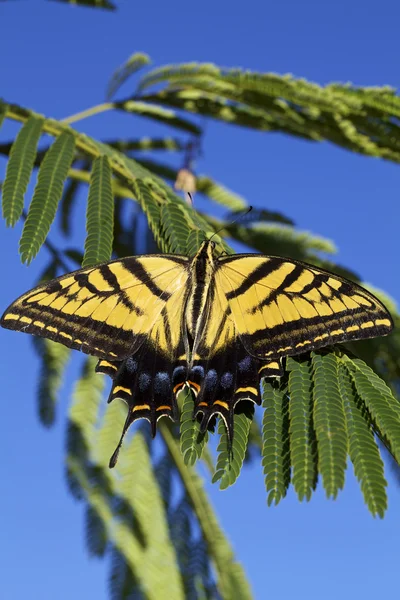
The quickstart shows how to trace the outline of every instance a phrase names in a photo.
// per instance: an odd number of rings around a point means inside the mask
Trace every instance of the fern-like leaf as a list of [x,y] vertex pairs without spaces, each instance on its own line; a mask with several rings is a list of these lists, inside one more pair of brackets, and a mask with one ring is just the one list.
[[203,176],[199,176],[196,181],[196,185],[197,191],[204,194],[219,204],[223,205],[233,211],[238,211],[245,210],[248,205],[244,198],[229,190],[224,186],[212,180],[211,178]]
[[338,373],[339,361],[334,353],[330,352],[326,354],[312,353],[314,410],[313,414],[316,436],[318,444],[318,465],[327,497],[336,498],[339,490],[343,489],[344,485],[348,446],[345,415],[341,396],[338,384]]
[[349,455],[354,467],[354,472],[359,482],[366,503],[371,513],[383,517],[387,507],[386,482],[384,475],[384,466],[370,426],[369,427],[365,406],[355,390],[351,377],[343,364],[339,364],[339,389],[344,405],[349,444]]
[[60,205],[60,209],[59,213],[60,217],[60,228],[63,234],[67,236],[71,235],[71,229],[74,204],[77,198],[78,193],[82,182],[77,179],[70,178],[66,184]]
[[161,213],[161,219],[164,230],[164,236],[168,243],[168,245],[174,253],[180,254],[184,254],[187,246],[187,241],[190,229],[187,228],[190,226],[186,214],[181,206],[177,204],[167,203],[162,206]]
[[148,103],[135,100],[129,100],[121,103],[117,102],[114,105],[116,109],[129,113],[138,115],[149,118],[196,136],[201,134],[201,129],[196,125],[190,121],[179,116],[175,110],[168,109],[156,104],[151,105]]
[[94,508],[89,505],[86,510],[85,520],[86,536],[86,545],[90,556],[103,557],[107,548],[108,538],[106,529],[103,521]]
[[92,265],[110,260],[112,252],[114,219],[114,204],[112,190],[111,170],[107,156],[100,156],[94,162],[91,178],[91,182],[88,200],[86,217],[87,237],[85,243],[85,252],[82,265],[84,267]]
[[[145,442],[141,434],[136,434],[120,459],[119,469],[121,480],[119,487],[121,495],[130,502],[143,531],[145,542],[143,550],[143,560],[137,565],[141,581],[147,590],[148,598],[156,600],[163,597],[183,600],[184,596],[182,582],[179,572],[176,557],[168,531],[167,521],[161,496],[154,474]],[[140,463],[140,470],[134,467]]]
[[100,404],[104,387],[104,377],[100,377],[95,371],[95,367],[97,363],[97,359],[93,357],[89,357],[84,361],[80,376],[75,385],[72,397],[72,403],[70,408],[69,417],[71,424],[79,430],[83,441],[88,451],[94,442]]
[[41,423],[47,427],[53,425],[55,418],[55,410],[58,399],[58,393],[62,384],[64,372],[70,355],[70,350],[61,344],[42,338],[35,338],[35,346],[41,357],[41,365],[38,384],[38,390],[37,394],[38,402],[38,412]]
[[197,460],[201,457],[204,447],[208,439],[208,433],[202,434],[200,431],[200,425],[197,420],[193,420],[194,402],[193,395],[190,389],[186,385],[179,395],[179,402],[181,405],[180,442],[181,451],[183,455],[185,464],[193,466]]
[[37,254],[45,240],[55,217],[57,207],[61,197],[64,183],[67,177],[74,155],[75,141],[72,134],[64,132],[57,139],[47,152],[39,171],[37,184],[24,226],[20,243],[21,261],[29,264]]
[[186,255],[191,257],[194,256],[199,249],[201,245],[201,243],[207,240],[206,233],[201,229],[195,229],[190,232],[187,241],[186,251]]
[[7,167],[5,180],[3,185],[2,196],[2,204],[3,216],[7,226],[14,226],[20,218],[22,214],[24,202],[24,197],[31,175],[36,155],[38,142],[41,135],[43,123],[43,118],[33,116],[28,119],[19,132],[11,149],[9,161]]
[[[212,481],[214,483],[220,480],[220,490],[223,490],[234,484],[240,474],[247,448],[249,433],[252,421],[252,415],[243,413],[234,415],[234,435],[231,449],[225,425],[221,419],[218,429],[220,436],[220,440],[217,451],[218,455],[215,472]],[[252,406],[252,413],[254,413],[254,406]]]
[[262,450],[262,463],[264,471],[266,489],[268,493],[268,505],[277,504],[286,496],[288,487],[290,483],[290,457],[289,434],[289,408],[287,388],[284,383],[280,384],[276,381],[271,382],[265,379],[262,384],[263,390],[263,405],[264,410],[262,430],[263,445]]
[[358,394],[362,399],[375,422],[380,432],[387,440],[398,463],[400,463],[400,406],[398,400],[394,397],[384,381],[377,376],[362,360],[358,359],[350,360],[347,356],[343,356],[343,363],[349,372],[351,376]]
[[304,499],[310,500],[312,492],[316,488],[318,475],[317,450],[317,443],[313,420],[312,375],[310,361],[304,360],[299,361],[289,357],[286,364],[289,371],[288,387],[290,400],[289,405],[291,460],[293,471],[292,482],[300,501]]
[[119,67],[114,72],[110,80],[107,88],[106,99],[109,100],[113,97],[121,86],[126,82],[129,77],[143,67],[151,63],[149,56],[144,53],[134,53]]

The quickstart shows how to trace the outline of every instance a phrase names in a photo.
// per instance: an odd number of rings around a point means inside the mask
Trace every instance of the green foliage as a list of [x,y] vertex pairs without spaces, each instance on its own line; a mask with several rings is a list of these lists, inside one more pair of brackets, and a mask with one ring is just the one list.
[[383,381],[361,359],[353,359],[341,350],[333,349],[302,357],[288,358],[286,367],[288,372],[280,383],[264,380],[263,460],[268,496],[268,503],[277,502],[284,496],[291,480],[300,500],[309,499],[316,488],[319,473],[327,495],[335,498],[344,485],[347,455],[351,461],[365,501],[372,514],[382,517],[387,507],[386,486],[383,470],[383,462],[374,438],[376,433],[398,461],[398,447],[400,431],[399,404]]
[[36,147],[41,134],[43,119],[33,116],[28,119],[21,129],[11,149],[5,180],[2,192],[2,202],[3,216],[7,226],[14,226],[20,218],[22,214],[24,202],[24,197],[31,175],[36,154]]
[[116,69],[111,78],[108,85],[106,94],[107,100],[111,99],[115,95],[118,90],[127,80],[131,75],[135,73],[144,66],[150,63],[150,59],[148,55],[143,53],[133,53],[122,65]]
[[85,243],[85,252],[82,265],[84,267],[92,265],[110,260],[112,254],[113,240],[114,210],[114,203],[112,189],[111,170],[107,156],[100,156],[94,161],[87,207],[86,221],[87,225],[87,237]]
[[290,400],[289,405],[289,411],[291,459],[293,473],[292,482],[300,501],[304,499],[310,500],[312,492],[316,487],[318,474],[317,451],[317,442],[313,419],[312,386],[313,386],[312,373],[310,361],[301,361],[288,357],[287,362],[287,368],[289,372],[288,387]]
[[193,466],[197,460],[201,457],[204,447],[208,439],[207,431],[205,434],[200,433],[200,425],[197,420],[193,420],[194,402],[193,394],[187,386],[179,393],[179,401],[181,405],[180,436],[180,448],[186,465]]
[[75,144],[74,137],[68,133],[63,133],[54,143],[46,154],[39,172],[37,183],[22,234],[20,242],[21,261],[29,264],[39,251],[46,238],[56,214],[58,204],[61,197],[63,186],[73,159]]
[[335,355],[327,353],[324,357],[313,352],[312,356],[313,378],[313,393],[314,405],[313,418],[318,450],[318,467],[321,474],[327,497],[336,497],[339,490],[344,488],[344,484],[347,454],[347,432],[343,404],[339,389],[338,372],[339,365]]
[[370,421],[369,416],[360,398],[355,392],[352,380],[344,365],[339,364],[339,388],[345,411],[349,445],[349,453],[350,459],[354,466],[354,473],[360,483],[361,488],[366,504],[373,515],[378,515],[382,518],[387,507],[387,498],[385,488],[387,484],[384,475],[384,466],[378,448],[370,431]]
[[265,131],[279,131],[314,141],[328,140],[349,150],[398,162],[400,161],[400,149],[397,139],[397,119],[400,112],[400,100],[392,88],[359,88],[348,85],[331,84],[324,87],[287,75],[282,76],[272,73],[257,73],[235,69],[227,69],[206,63],[187,63],[156,68],[141,79],[138,90],[142,92],[155,85],[165,84],[164,88],[153,94],[136,96],[147,102],[160,104],[211,117],[228,123]]
[[264,409],[262,429],[262,464],[264,472],[266,489],[268,493],[268,506],[273,503],[278,504],[286,495],[290,480],[290,460],[289,437],[288,408],[288,398],[287,389],[284,384],[279,385],[276,381],[271,383],[264,378],[263,383],[263,401],[262,405]]
[[129,100],[124,102],[115,102],[113,106],[116,109],[127,113],[139,115],[162,123],[178,129],[184,132],[199,136],[200,132],[200,128],[190,121],[179,116],[177,112],[169,108],[167,109],[159,105],[135,100]]
[[253,405],[248,413],[234,414],[234,435],[231,448],[224,422],[220,421],[218,429],[220,436],[220,441],[218,447],[218,456],[215,473],[212,479],[213,483],[220,481],[220,489],[223,490],[234,484],[239,476],[244,460],[247,447],[250,428],[254,411]]
[[37,395],[38,405],[38,412],[41,423],[49,428],[55,422],[55,412],[58,399],[58,394],[63,381],[65,368],[70,356],[70,350],[62,345],[43,338],[35,338],[35,347],[41,359],[41,364],[38,383],[38,391]]

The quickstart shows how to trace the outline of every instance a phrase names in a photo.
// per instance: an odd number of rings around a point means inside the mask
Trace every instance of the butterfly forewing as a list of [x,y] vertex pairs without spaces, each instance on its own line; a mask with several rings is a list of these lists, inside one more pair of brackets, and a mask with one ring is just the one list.
[[[31,333],[60,342],[69,347],[103,358],[122,359],[134,353],[153,329],[154,323],[160,318],[160,347],[168,353],[168,345],[162,335],[165,319],[161,314],[168,314],[172,306],[175,312],[177,301],[183,307],[183,292],[187,286],[189,260],[184,257],[153,255],[155,256],[132,257],[77,271],[42,285],[23,295],[10,306],[2,317],[1,325],[7,328]],[[175,343],[180,331],[174,325]]]
[[226,298],[237,330],[245,347],[250,354],[262,358],[277,358],[281,356],[298,354],[340,342],[388,334],[394,326],[387,310],[374,296],[359,286],[332,274],[299,262],[276,257],[266,257],[259,255],[234,255],[219,259],[215,277],[216,288],[219,295]]

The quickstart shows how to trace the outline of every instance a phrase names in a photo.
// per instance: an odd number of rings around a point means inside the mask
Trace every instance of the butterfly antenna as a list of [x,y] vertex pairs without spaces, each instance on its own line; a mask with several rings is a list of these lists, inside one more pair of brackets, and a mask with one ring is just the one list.
[[[229,223],[229,225],[232,225],[236,223],[245,217],[253,210],[253,206],[249,206],[246,210],[240,213],[239,214],[236,218]],[[211,241],[213,237],[219,234],[226,226],[226,224],[219,229],[215,232],[213,234],[209,240],[210,241]]]

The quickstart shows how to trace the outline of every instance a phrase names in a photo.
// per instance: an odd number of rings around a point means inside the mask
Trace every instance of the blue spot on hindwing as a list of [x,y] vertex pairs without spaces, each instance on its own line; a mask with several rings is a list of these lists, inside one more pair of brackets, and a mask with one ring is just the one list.
[[250,369],[252,360],[250,356],[247,356],[238,362],[238,367],[240,372],[249,371]]
[[171,394],[171,389],[169,373],[165,372],[157,372],[155,376],[154,383],[154,389],[155,393],[166,396]]
[[125,366],[128,372],[132,374],[136,372],[138,367],[138,363],[137,362],[133,357],[128,357],[125,362]]
[[139,376],[139,390],[143,392],[144,391],[150,386],[151,378],[149,374],[145,373],[141,373]]
[[191,368],[191,374],[196,375],[198,375],[202,380],[204,377],[204,367],[200,365],[197,365]]
[[233,383],[233,377],[232,373],[228,372],[226,372],[222,375],[221,380],[221,386],[225,389],[227,389],[231,387]]
[[206,373],[205,378],[205,388],[208,390],[213,390],[215,387],[217,383],[218,379],[217,373],[215,369],[211,369]]

